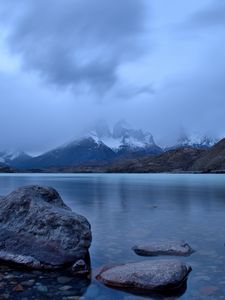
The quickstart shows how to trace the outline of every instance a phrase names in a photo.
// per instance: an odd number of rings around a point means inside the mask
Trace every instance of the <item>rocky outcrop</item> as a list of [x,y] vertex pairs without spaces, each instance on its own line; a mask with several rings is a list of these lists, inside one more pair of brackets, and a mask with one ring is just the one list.
[[106,285],[116,288],[125,289],[132,292],[146,292],[167,293],[174,292],[182,287],[186,282],[188,275],[191,270],[191,267],[179,261],[175,260],[158,260],[154,261],[146,261],[135,263],[130,263],[109,268],[105,268],[97,275],[97,279]]
[[167,151],[159,155],[153,157],[149,156],[142,157],[129,159],[124,159],[116,162],[108,166],[107,172],[130,173],[150,173],[173,172],[184,172],[188,171],[196,160],[208,150],[201,149],[197,149],[189,147],[185,147],[181,148]]
[[190,246],[189,244],[184,241],[159,241],[155,242],[152,242],[148,244],[135,246],[132,248],[136,254],[143,256],[150,256],[167,255],[182,256],[186,256],[191,255],[194,251]]
[[25,266],[37,269],[50,269],[61,268],[67,266],[72,266],[75,262],[88,257],[88,249],[91,243],[91,228],[86,218],[73,212],[63,201],[57,191],[50,187],[32,186],[26,186],[18,189],[7,196],[0,199],[0,260]]
[[195,162],[190,168],[191,171],[202,172],[216,172],[220,172],[224,173],[225,171],[225,137],[206,152],[197,160]]

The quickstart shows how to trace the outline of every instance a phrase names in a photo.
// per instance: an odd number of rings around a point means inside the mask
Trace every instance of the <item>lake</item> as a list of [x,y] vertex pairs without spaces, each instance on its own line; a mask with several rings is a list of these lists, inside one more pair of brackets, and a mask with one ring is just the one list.
[[[196,251],[192,256],[178,258],[190,264],[193,270],[189,277],[186,292],[177,298],[186,300],[215,299],[225,299],[225,175],[165,174],[32,174],[0,174],[0,195],[5,195],[17,187],[25,185],[38,184],[51,186],[57,189],[66,203],[76,212],[86,216],[92,225],[93,241],[90,251],[93,273],[104,264],[120,263],[155,259],[137,256],[131,249],[135,244],[161,239],[182,239],[187,241]],[[26,288],[22,291],[13,291],[14,299],[77,299],[72,296],[79,296],[83,299],[113,300],[152,299],[156,298],[138,296],[105,287],[94,280],[94,275],[91,282],[83,283],[74,281],[70,282],[68,290],[56,284],[60,274],[45,275],[40,272],[30,272],[35,281],[39,282]],[[1,298],[2,293],[11,295],[10,282],[1,285],[2,276],[12,274],[20,283],[20,276],[28,279],[29,273],[7,268],[3,266],[0,270],[0,299],[12,299],[10,298]],[[177,299],[160,297],[156,299]]]

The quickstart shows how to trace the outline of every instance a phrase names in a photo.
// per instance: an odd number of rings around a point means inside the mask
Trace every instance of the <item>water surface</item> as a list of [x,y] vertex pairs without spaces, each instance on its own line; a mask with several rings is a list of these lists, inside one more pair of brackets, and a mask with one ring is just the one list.
[[[86,216],[92,225],[93,241],[90,251],[93,273],[104,264],[120,263],[144,260],[149,258],[139,257],[132,252],[131,248],[134,244],[143,243],[157,239],[183,239],[189,242],[196,251],[191,257],[178,258],[192,265],[193,270],[189,277],[186,292],[179,299],[193,300],[208,299],[225,299],[225,175],[136,174],[49,174],[33,175],[27,174],[1,174],[0,179],[0,195],[5,195],[17,187],[22,185],[39,184],[52,186],[57,189],[66,203],[75,211]],[[63,292],[57,293],[60,288],[56,285],[54,299],[69,299],[68,297],[84,294],[80,299],[119,300],[145,299],[144,298],[108,288],[96,282],[93,278],[91,283],[76,294],[76,281],[69,284],[73,287],[62,296]],[[43,285],[54,294],[54,276],[48,276],[48,280],[43,276],[38,274]],[[36,298],[39,292],[41,299],[52,299],[45,290],[37,292],[36,286],[29,287],[29,294]],[[15,299],[19,299],[27,295],[27,290],[19,294],[15,292]],[[0,297],[2,292],[1,287],[1,271],[0,274]],[[19,272],[7,269],[7,273],[14,272]],[[146,299],[155,299],[150,297]]]

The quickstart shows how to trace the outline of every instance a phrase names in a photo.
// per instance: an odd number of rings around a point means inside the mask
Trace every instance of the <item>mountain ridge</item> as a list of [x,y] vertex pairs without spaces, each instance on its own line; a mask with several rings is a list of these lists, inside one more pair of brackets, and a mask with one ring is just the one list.
[[[0,151],[0,162],[12,168],[23,169],[53,169],[78,167],[82,169],[87,167],[94,168],[94,166],[100,169],[107,166],[112,169],[114,166],[125,165],[128,161],[135,166],[135,160],[144,158],[151,160],[152,168],[148,167],[147,169],[160,171],[174,169],[172,165],[177,166],[177,169],[182,168],[175,160],[182,161],[182,157],[187,157],[187,161],[192,165],[191,157],[196,158],[201,151],[196,151],[210,149],[216,140],[206,136],[196,135],[188,136],[183,134],[174,146],[163,149],[155,143],[153,136],[150,132],[132,128],[123,121],[118,121],[111,131],[106,122],[98,123],[97,126],[81,137],[59,146],[35,157],[32,157],[21,151],[14,152],[12,151]],[[188,166],[183,167],[187,172]],[[160,162],[165,165],[160,167]],[[197,149],[195,151],[190,149]]]

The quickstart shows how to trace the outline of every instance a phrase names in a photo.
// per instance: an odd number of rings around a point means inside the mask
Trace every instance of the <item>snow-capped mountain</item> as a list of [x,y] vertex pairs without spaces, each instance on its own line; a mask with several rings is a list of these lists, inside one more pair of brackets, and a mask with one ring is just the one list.
[[198,133],[194,133],[190,135],[188,135],[184,134],[178,138],[177,142],[173,147],[169,147],[173,149],[175,148],[186,147],[191,147],[201,149],[206,149],[211,147],[214,145],[218,142],[218,139],[213,138],[205,135],[202,135]]
[[100,122],[93,128],[81,137],[36,157],[31,157],[24,152],[0,151],[0,163],[16,168],[33,169],[54,168],[79,166],[98,165],[108,164],[113,162],[116,160],[120,162],[124,159],[133,159],[144,157],[152,157],[167,151],[168,150],[186,147],[191,147],[197,149],[205,149],[209,148],[215,144],[217,140],[208,137],[195,134],[188,136],[184,134],[179,137],[176,144],[172,147],[166,148],[162,150],[155,142],[151,133],[140,129],[135,129],[127,125],[124,121],[119,121],[111,130],[105,122]]
[[152,136],[150,133],[140,130],[136,130],[129,127],[123,122],[120,122],[115,125],[112,131],[109,128],[106,123],[103,122],[97,126],[87,134],[80,138],[63,145],[36,157],[30,159],[20,164],[20,167],[25,168],[41,168],[58,167],[82,165],[99,162],[103,163],[111,161],[114,159],[126,157],[134,157],[146,155],[155,155],[161,153],[162,149],[155,144]]
[[22,151],[2,150],[4,151],[0,151],[0,163],[1,163],[12,166],[17,166],[17,164],[24,162],[32,158],[31,157],[31,156]]
[[114,125],[112,132],[104,122],[100,128],[99,124],[96,130],[91,131],[90,136],[98,143],[102,143],[111,149],[118,154],[132,153],[132,154],[136,153],[157,154],[163,151],[161,148],[155,144],[152,134],[148,132],[143,131],[140,129],[134,129],[130,127],[125,121],[120,121]]

